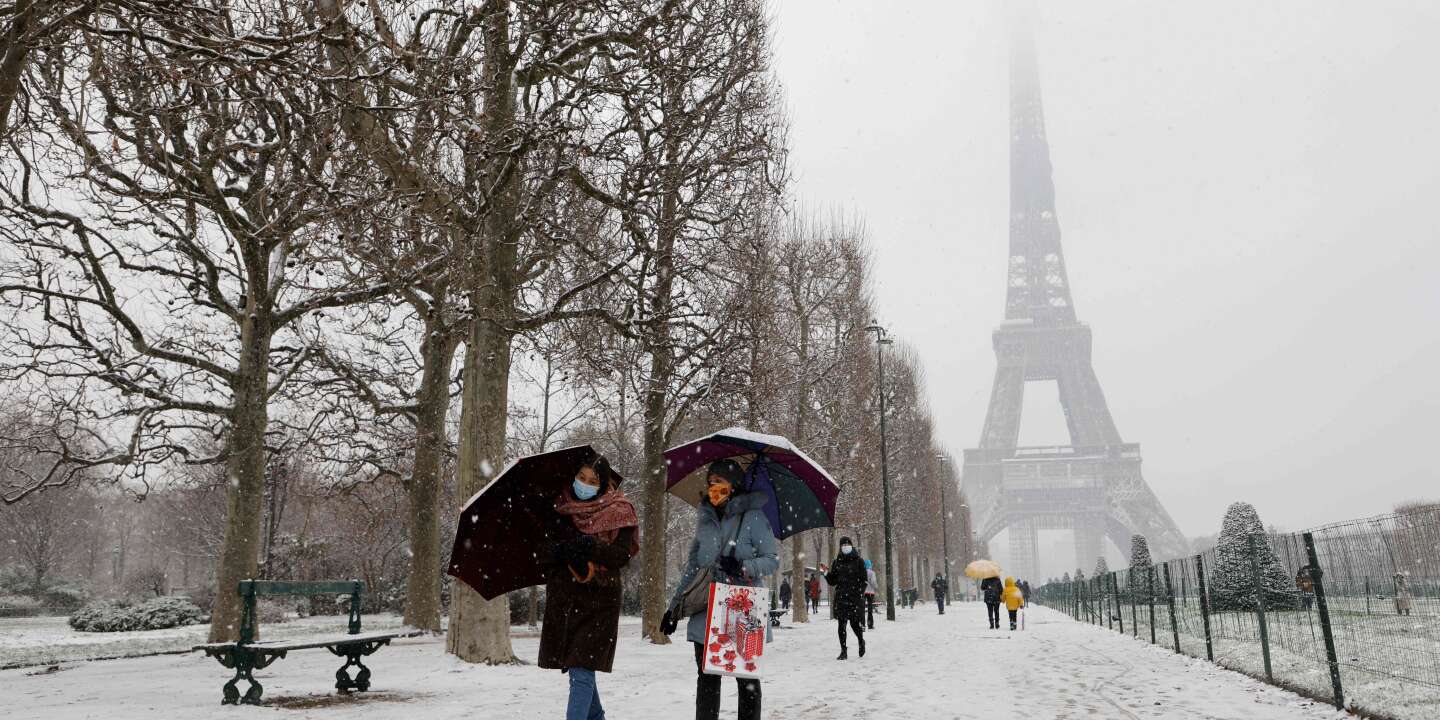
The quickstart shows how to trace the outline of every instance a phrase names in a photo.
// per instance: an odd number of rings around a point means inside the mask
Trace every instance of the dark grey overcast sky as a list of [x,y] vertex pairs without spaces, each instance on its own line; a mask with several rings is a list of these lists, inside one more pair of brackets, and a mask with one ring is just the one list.
[[[1078,314],[1095,330],[1094,362],[1121,433],[1144,448],[1146,476],[1188,536],[1215,533],[1228,502],[1254,502],[1266,522],[1291,529],[1386,511],[1399,500],[1440,497],[1440,270],[1440,139],[1440,3],[1429,0],[1040,1],[1036,35],[1063,239]],[[811,207],[848,206],[865,215],[875,247],[877,294],[882,320],[923,357],[938,424],[948,449],[957,453],[977,441],[995,365],[989,333],[1002,317],[1007,230],[1007,9],[998,1],[779,0],[775,4],[777,65],[790,106],[798,198]],[[1060,441],[1058,408],[1023,434],[1036,442]]]

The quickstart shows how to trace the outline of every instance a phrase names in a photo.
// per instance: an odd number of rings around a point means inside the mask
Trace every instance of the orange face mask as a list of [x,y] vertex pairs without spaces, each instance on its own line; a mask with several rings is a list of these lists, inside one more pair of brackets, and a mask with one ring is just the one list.
[[708,486],[707,492],[711,505],[718,506],[725,502],[732,493],[732,489],[730,483],[716,483]]

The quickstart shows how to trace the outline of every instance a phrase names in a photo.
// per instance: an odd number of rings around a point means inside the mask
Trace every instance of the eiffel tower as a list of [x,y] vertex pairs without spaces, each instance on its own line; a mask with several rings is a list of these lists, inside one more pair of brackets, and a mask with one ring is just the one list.
[[[1184,555],[1189,545],[1142,477],[1140,445],[1123,442],[1112,418],[1091,361],[1092,330],[1077,319],[1062,252],[1033,38],[1027,25],[1018,24],[1011,58],[1010,233],[1005,320],[991,335],[998,363],[979,447],[964,452],[964,483],[972,504],[973,526],[981,546],[1008,528],[1011,564],[1006,573],[1038,581],[1038,530],[1072,530],[1075,538],[1075,566],[1089,573],[1108,538],[1127,555],[1132,534],[1145,535],[1157,559]],[[1023,395],[1027,381],[1056,381],[1071,444],[1052,447],[1018,447]]]

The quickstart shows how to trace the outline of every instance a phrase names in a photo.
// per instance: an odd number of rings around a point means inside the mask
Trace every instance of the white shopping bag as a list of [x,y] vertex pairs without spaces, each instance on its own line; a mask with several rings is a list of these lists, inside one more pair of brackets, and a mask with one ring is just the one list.
[[769,606],[768,588],[712,583],[706,625],[707,640],[703,660],[703,672],[707,674],[743,678],[761,678],[763,671],[763,658]]

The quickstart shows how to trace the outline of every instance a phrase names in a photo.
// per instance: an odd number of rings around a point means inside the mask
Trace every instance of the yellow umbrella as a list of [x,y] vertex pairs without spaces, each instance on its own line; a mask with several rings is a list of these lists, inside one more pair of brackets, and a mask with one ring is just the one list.
[[969,577],[977,580],[994,577],[999,577],[1001,574],[1001,569],[999,565],[991,560],[982,559],[971,562],[964,570],[964,574]]

